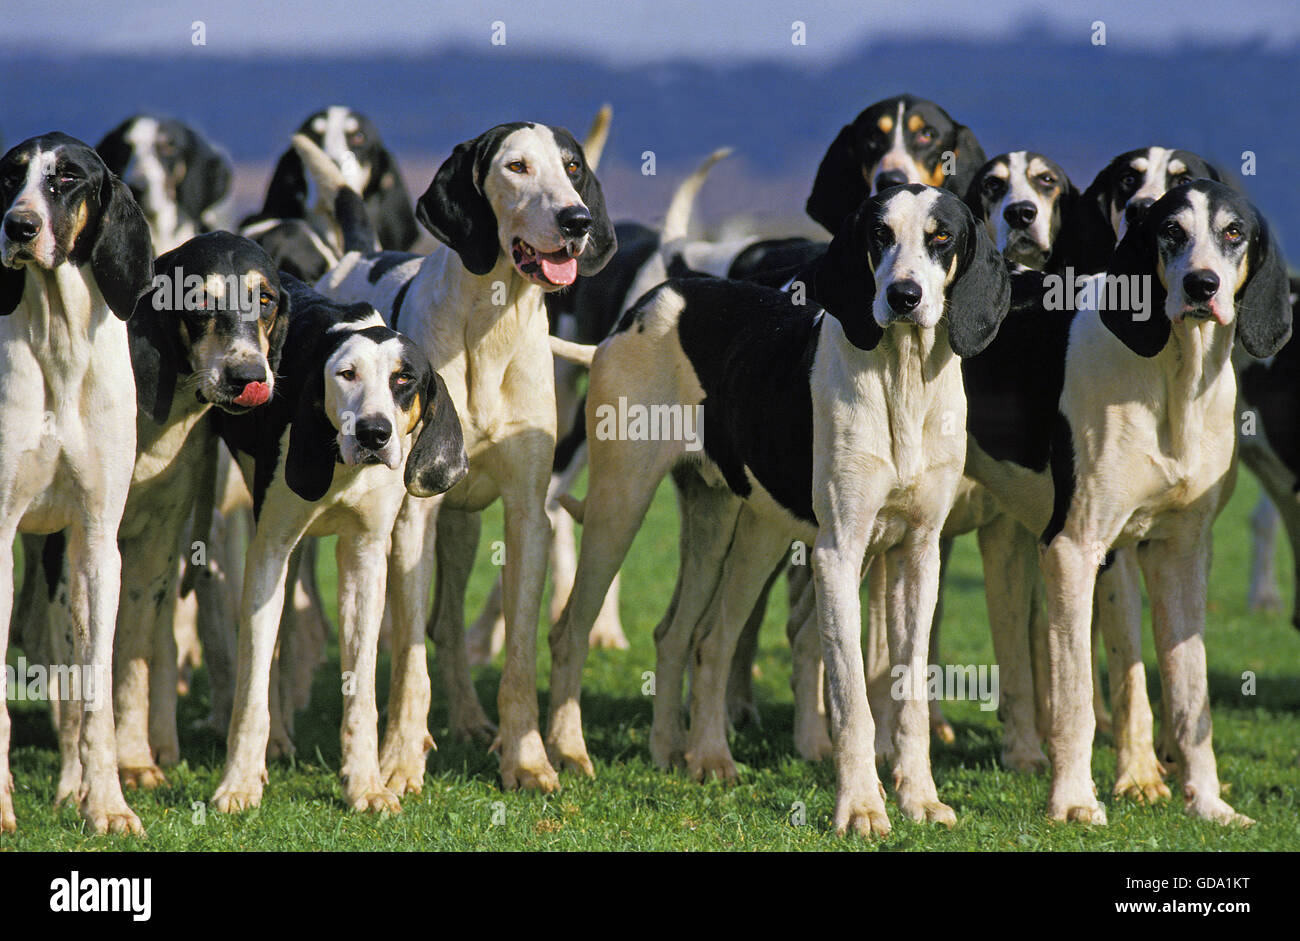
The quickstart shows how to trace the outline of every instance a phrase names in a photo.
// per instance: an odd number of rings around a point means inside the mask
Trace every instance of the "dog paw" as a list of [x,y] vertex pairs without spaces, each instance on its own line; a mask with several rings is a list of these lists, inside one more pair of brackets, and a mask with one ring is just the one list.
[[733,729],[750,728],[761,729],[762,725],[760,715],[755,702],[751,699],[728,701],[727,706],[728,721]]
[[842,792],[838,795],[834,817],[834,825],[838,835],[843,836],[851,831],[865,838],[883,838],[889,836],[891,829],[881,790],[877,784],[876,788],[868,787],[859,792],[849,793]]
[[280,758],[287,758],[295,755],[295,747],[285,731],[281,730],[273,730],[268,738],[266,753],[266,757],[268,761]]
[[581,773],[590,778],[595,778],[594,768],[586,748],[584,740],[580,733],[547,742],[547,753],[552,766],[562,770],[571,770]]
[[8,779],[0,782],[0,832],[15,832],[17,828],[17,823],[12,800],[12,793],[13,785],[11,774]]
[[1050,762],[1040,746],[1036,743],[1031,746],[1014,746],[1004,749],[1001,755],[1001,762],[1004,767],[1015,772],[1029,774],[1035,774],[1043,772],[1049,767]]
[[1154,804],[1171,798],[1171,791],[1163,779],[1165,771],[1155,757],[1154,752],[1148,749],[1144,757],[1140,759],[1119,762],[1117,779],[1113,791],[1114,796],[1145,804]]
[[955,731],[953,727],[941,713],[930,716],[930,727],[932,735],[945,745],[951,745],[955,743]]
[[140,767],[121,767],[119,770],[122,786],[125,790],[151,790],[161,787],[170,786],[162,770],[156,765]]
[[737,779],[737,769],[729,751],[724,744],[722,747],[703,747],[687,751],[685,758],[687,769],[693,779],[702,783],[712,779],[728,782]]
[[171,740],[157,747],[154,751],[155,763],[161,767],[170,767],[175,765],[180,761],[179,746],[177,741]]
[[423,736],[386,739],[380,754],[380,775],[386,788],[400,798],[406,794],[420,794],[422,790],[428,751],[436,747],[433,738],[426,731]]
[[1075,822],[1098,826],[1106,825],[1107,821],[1104,806],[1097,800],[1094,789],[1089,781],[1087,787],[1054,787],[1049,798],[1048,809],[1048,817],[1056,821]]
[[449,728],[451,736],[455,741],[487,745],[492,742],[497,732],[497,727],[486,715],[476,698],[471,705],[467,704],[459,707],[453,703],[449,712]]
[[545,794],[553,793],[561,788],[558,775],[548,760],[540,734],[535,728],[521,736],[508,738],[500,734],[491,749],[501,752],[501,774],[503,788],[507,790],[521,789],[538,790]]
[[650,742],[650,751],[652,760],[656,767],[665,770],[685,765],[686,736],[684,730],[680,727],[667,731],[652,727]]
[[352,811],[359,813],[378,813],[397,814],[401,812],[401,805],[398,795],[375,778],[355,785],[350,780],[344,784],[345,800]]
[[818,720],[796,729],[795,738],[795,747],[801,758],[812,763],[818,763],[831,757],[833,753],[833,746],[823,721]]
[[80,801],[79,810],[80,815],[98,835],[111,834],[133,834],[145,837],[145,831],[138,816],[129,808],[121,794],[96,795],[88,792]]
[[1255,823],[1253,819],[1237,812],[1222,798],[1205,793],[1203,797],[1191,784],[1184,787],[1186,813],[1199,819],[1209,820],[1225,826],[1249,827]]
[[258,807],[262,798],[265,776],[264,770],[261,775],[226,775],[214,794],[212,804],[220,813],[236,813]]
[[953,809],[939,800],[935,786],[932,779],[913,781],[901,778],[895,773],[896,800],[901,812],[911,820],[922,823],[939,823],[951,828],[956,822],[956,815]]
[[589,648],[594,649],[604,649],[625,650],[629,649],[629,643],[622,629],[621,624],[616,618],[607,619],[599,616],[589,635]]

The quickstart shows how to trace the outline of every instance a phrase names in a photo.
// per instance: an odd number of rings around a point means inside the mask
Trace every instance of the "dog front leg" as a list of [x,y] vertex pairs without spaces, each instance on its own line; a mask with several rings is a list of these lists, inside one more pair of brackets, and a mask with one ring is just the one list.
[[408,792],[418,794],[422,790],[427,754],[435,745],[428,728],[431,693],[425,638],[425,627],[429,601],[429,589],[435,558],[435,529],[441,501],[438,497],[423,499],[405,496],[392,530],[387,581],[392,629],[390,683],[386,729],[380,752],[380,766],[385,786],[399,798]]
[[250,545],[245,567],[245,580],[241,605],[235,699],[227,746],[227,759],[223,778],[214,795],[213,804],[220,812],[231,813],[259,806],[267,779],[266,750],[270,732],[270,697],[271,669],[284,599],[289,557],[305,525],[295,527],[285,521],[282,514],[266,513],[263,517]]
[[941,565],[938,532],[912,529],[901,544],[885,553],[889,602],[889,643],[893,677],[903,679],[897,726],[894,732],[896,753],[893,776],[899,808],[910,818],[919,822],[933,822],[953,826],[956,821],[955,811],[939,800],[930,765],[929,749],[931,708],[927,682],[928,674],[929,632],[935,612]]
[[876,772],[874,753],[875,728],[866,694],[866,682],[861,645],[861,616],[859,590],[862,549],[825,525],[821,528],[813,553],[813,573],[823,654],[825,662],[838,790],[833,822],[840,835],[851,829],[863,836],[887,836],[891,830],[884,802],[884,791]]
[[1235,811],[1222,797],[1213,745],[1204,636],[1206,592],[1209,565],[1210,537],[1208,526],[1196,542],[1167,540],[1151,543],[1139,551],[1152,605],[1152,617],[1158,657],[1169,700],[1168,715],[1179,762],[1185,810],[1192,816],[1225,824],[1250,825],[1255,821]]
[[[7,703],[11,693],[6,684],[6,672],[0,664],[0,832],[15,832],[17,824],[12,795],[14,785],[10,769],[9,754],[11,723]],[[11,524],[0,530],[0,657],[7,658],[10,629],[14,598],[14,555],[15,525]],[[34,563],[28,560],[27,567]]]
[[1113,731],[1117,753],[1117,776],[1113,794],[1144,803],[1154,803],[1171,797],[1154,749],[1153,724],[1141,644],[1142,618],[1140,576],[1135,550],[1130,547],[1116,550],[1112,564],[1099,574],[1096,591],[1097,621],[1106,645],[1113,714]]
[[792,653],[792,671],[791,684],[794,697],[794,741],[797,753],[808,762],[819,762],[833,755],[833,748],[827,728],[824,693],[824,668],[821,652],[821,640],[817,625],[815,594],[811,576],[806,565],[791,567],[788,584],[791,594],[787,633]]
[[79,812],[97,833],[145,833],[139,819],[125,801],[119,779],[111,683],[115,626],[120,592],[121,558],[115,534],[120,511],[108,526],[106,520],[95,520],[69,529],[68,558],[70,577],[70,604],[75,632],[75,662],[88,672],[80,678],[85,699],[81,739],[82,789]]
[[1041,564],[1046,582],[1048,599],[1051,734],[1048,745],[1054,773],[1048,800],[1048,815],[1055,820],[1072,820],[1099,825],[1107,823],[1104,808],[1097,798],[1091,771],[1091,757],[1095,726],[1092,692],[1091,648],[1091,620],[1096,572],[1104,554],[1096,540],[1078,538],[1067,531],[1057,535],[1043,553]]
[[398,797],[384,785],[378,759],[378,719],[375,688],[379,630],[383,615],[386,575],[387,536],[342,533],[336,544],[341,667],[343,678],[343,711],[341,729],[341,775],[346,801],[354,811],[401,812]]

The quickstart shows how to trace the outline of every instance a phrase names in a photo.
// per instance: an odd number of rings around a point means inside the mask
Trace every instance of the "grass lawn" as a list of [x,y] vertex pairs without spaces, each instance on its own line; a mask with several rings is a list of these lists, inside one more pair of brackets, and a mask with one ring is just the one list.
[[[944,707],[958,734],[954,746],[932,746],[939,795],[959,814],[954,830],[911,823],[889,802],[893,834],[880,844],[836,837],[829,826],[836,786],[832,765],[808,766],[793,753],[789,650],[783,632],[785,593],[778,587],[763,634],[755,675],[763,728],[742,730],[731,746],[742,769],[739,784],[702,786],[652,767],[648,751],[651,702],[641,693],[643,672],[655,669],[652,630],[672,592],[676,565],[676,512],[669,484],[661,489],[624,569],[623,616],[630,652],[593,651],[584,678],[584,717],[596,780],[562,775],[563,790],[553,796],[499,791],[496,756],[447,739],[446,704],[435,681],[431,728],[440,748],[430,755],[425,789],[393,817],[358,816],[344,808],[338,778],[341,701],[337,656],[318,674],[311,707],[296,718],[297,759],[274,763],[261,809],[230,818],[204,808],[220,778],[225,744],[211,733],[190,730],[206,712],[206,679],[200,670],[193,695],[181,703],[182,763],[168,771],[171,787],[127,797],[149,832],[148,840],[90,837],[73,810],[52,808],[58,766],[54,735],[44,706],[16,702],[12,754],[20,832],[0,837],[0,849],[309,850],[708,850],[712,849],[1081,850],[1300,850],[1300,634],[1290,626],[1291,579],[1283,586],[1287,614],[1255,615],[1245,609],[1249,556],[1248,516],[1258,492],[1254,479],[1243,470],[1233,501],[1218,523],[1209,604],[1208,639],[1216,753],[1230,803],[1259,822],[1249,830],[1228,830],[1186,818],[1176,803],[1150,808],[1112,800],[1115,759],[1109,741],[1099,737],[1093,765],[1111,825],[1095,829],[1049,823],[1044,816],[1048,778],[1016,775],[999,767],[1000,728],[994,713],[980,711],[976,702],[950,702]],[[993,663],[977,549],[970,537],[960,540],[951,565],[943,654],[947,663]],[[498,506],[488,513],[468,601],[470,618],[476,614],[496,573],[488,558],[502,525]],[[494,717],[499,668],[493,665],[476,675],[479,698]],[[322,585],[333,614],[333,552],[323,551]],[[550,657],[543,639],[539,643],[543,717]],[[1153,699],[1160,691],[1148,635],[1146,656]],[[1242,695],[1244,670],[1257,676],[1255,695]],[[1291,572],[1289,549],[1279,547],[1278,571]],[[387,657],[382,657],[380,703],[387,693]],[[792,808],[805,807],[805,824],[792,824]]]

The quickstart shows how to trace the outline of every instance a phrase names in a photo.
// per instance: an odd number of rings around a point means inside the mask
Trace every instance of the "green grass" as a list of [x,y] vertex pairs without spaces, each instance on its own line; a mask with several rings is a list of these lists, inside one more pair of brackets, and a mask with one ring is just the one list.
[[[1259,822],[1243,832],[1189,819],[1175,803],[1151,808],[1110,799],[1116,765],[1109,741],[1099,736],[1093,767],[1111,822],[1105,829],[1053,824],[1044,817],[1048,778],[1015,774],[999,768],[1000,728],[994,715],[970,701],[944,705],[958,741],[932,747],[939,796],[955,808],[959,822],[952,831],[909,822],[889,803],[894,833],[880,844],[836,837],[830,827],[835,785],[831,763],[809,766],[793,753],[789,650],[783,635],[784,591],[779,587],[764,627],[755,680],[763,727],[737,733],[732,748],[742,770],[737,785],[697,785],[680,773],[660,773],[648,759],[651,702],[641,694],[643,672],[655,669],[651,631],[672,591],[676,567],[676,510],[667,484],[661,490],[624,569],[623,620],[633,649],[625,652],[592,651],[584,676],[584,717],[596,780],[562,775],[563,790],[553,796],[499,791],[495,756],[447,738],[445,701],[436,685],[430,724],[440,749],[430,755],[425,789],[393,817],[359,816],[344,808],[338,779],[340,699],[337,653],[317,677],[311,707],[296,717],[297,759],[273,763],[262,808],[233,818],[203,809],[220,779],[225,744],[211,733],[189,730],[206,712],[206,679],[200,670],[193,695],[181,703],[182,763],[169,771],[170,788],[128,796],[149,832],[148,840],[91,837],[72,810],[52,808],[58,765],[54,735],[43,706],[15,703],[13,760],[20,831],[0,838],[0,849],[309,850],[763,849],[1034,850],[1300,850],[1300,635],[1289,624],[1292,587],[1285,578],[1286,614],[1254,615],[1245,608],[1249,553],[1248,515],[1258,492],[1254,479],[1242,473],[1237,492],[1217,526],[1208,625],[1215,746],[1222,778],[1231,785],[1230,803]],[[950,568],[943,654],[947,663],[993,663],[978,557],[972,538],[960,540]],[[490,542],[500,537],[500,506],[488,513],[468,601],[469,616],[476,614],[497,571],[489,563]],[[479,697],[493,717],[499,669],[494,665],[475,675]],[[323,551],[321,580],[333,608],[333,552]],[[543,716],[549,659],[544,640],[539,642]],[[1147,658],[1153,701],[1160,693],[1148,635]],[[1257,674],[1257,695],[1242,695],[1242,672]],[[380,701],[387,693],[387,657],[381,658]],[[1279,548],[1279,572],[1291,572],[1289,550]],[[806,807],[806,825],[792,825],[792,807]]]

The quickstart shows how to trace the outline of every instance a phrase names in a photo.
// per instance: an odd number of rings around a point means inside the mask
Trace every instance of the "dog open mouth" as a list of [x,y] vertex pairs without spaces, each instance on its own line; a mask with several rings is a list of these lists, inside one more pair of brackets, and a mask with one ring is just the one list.
[[528,280],[542,285],[565,286],[573,284],[578,274],[577,258],[567,248],[552,252],[541,252],[520,238],[515,238],[512,243],[512,251],[513,261],[518,271]]

